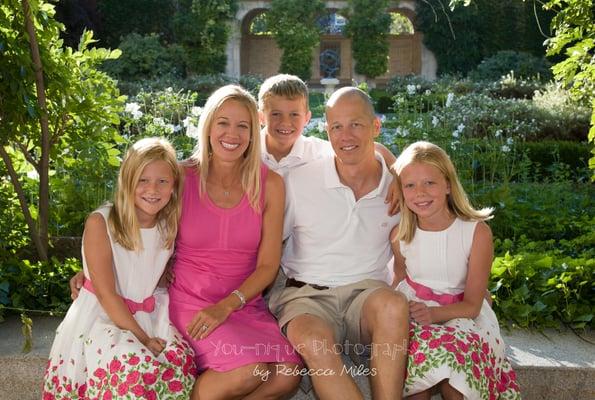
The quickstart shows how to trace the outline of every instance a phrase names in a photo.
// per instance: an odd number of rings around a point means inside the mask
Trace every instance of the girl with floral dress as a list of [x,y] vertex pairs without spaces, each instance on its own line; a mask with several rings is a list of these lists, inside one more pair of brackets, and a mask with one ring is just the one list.
[[439,390],[444,399],[502,399],[521,398],[514,371],[505,356],[505,346],[500,335],[497,318],[484,297],[487,287],[493,256],[492,233],[485,221],[491,218],[492,208],[477,210],[471,206],[456,174],[454,166],[445,151],[429,142],[416,142],[405,149],[394,165],[403,201],[401,209],[401,222],[391,236],[395,257],[395,288],[405,294],[409,301],[411,318],[408,373],[403,394],[413,399],[429,399],[433,390]]
[[129,149],[119,172],[118,183],[113,205],[106,205],[91,213],[86,222],[83,237],[82,253],[85,280],[83,288],[57,330],[44,378],[43,399],[138,398],[154,399],[159,398],[186,399],[190,396],[196,372],[192,350],[169,320],[167,290],[156,287],[172,252],[180,214],[181,174],[173,147],[164,139],[148,138],[137,142]]

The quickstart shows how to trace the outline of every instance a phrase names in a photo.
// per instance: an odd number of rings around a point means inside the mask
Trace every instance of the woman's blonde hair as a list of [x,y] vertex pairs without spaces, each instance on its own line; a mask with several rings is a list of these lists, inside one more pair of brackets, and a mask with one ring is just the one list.
[[260,210],[259,200],[261,184],[260,180],[261,150],[258,113],[255,99],[249,92],[237,85],[226,85],[216,90],[208,99],[204,107],[199,120],[198,127],[200,134],[199,144],[189,161],[198,168],[201,180],[200,195],[206,194],[206,184],[209,171],[209,161],[212,155],[212,150],[209,138],[215,115],[225,102],[231,100],[237,101],[246,107],[250,115],[250,139],[248,147],[244,153],[242,162],[240,167],[242,188],[246,194],[252,208],[256,211]]
[[165,138],[144,138],[133,144],[127,152],[120,168],[113,204],[108,220],[110,230],[115,241],[128,250],[138,251],[143,249],[139,223],[135,209],[135,189],[144,169],[147,165],[155,161],[165,161],[170,167],[174,180],[173,193],[168,203],[157,215],[157,225],[163,239],[165,248],[171,248],[175,242],[181,210],[182,175],[176,157],[176,153],[173,147]]
[[[393,166],[397,176],[397,185],[402,199],[404,198],[400,179],[400,175],[404,168],[413,163],[419,163],[433,166],[439,170],[445,178],[450,187],[450,194],[447,195],[447,203],[450,210],[458,217],[464,220],[484,221],[492,218],[493,208],[485,208],[478,210],[473,208],[459,180],[454,166],[447,153],[440,147],[431,143],[423,141],[419,141],[408,146],[399,156]],[[401,218],[396,239],[404,241],[408,243],[413,239],[417,225],[417,216],[408,208],[403,199],[401,202]]]

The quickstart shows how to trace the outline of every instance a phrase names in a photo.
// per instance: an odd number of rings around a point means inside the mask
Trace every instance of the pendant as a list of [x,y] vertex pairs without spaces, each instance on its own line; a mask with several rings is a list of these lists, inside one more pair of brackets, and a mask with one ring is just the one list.
[[224,196],[228,197],[230,195],[230,191],[228,191],[224,190],[223,192]]

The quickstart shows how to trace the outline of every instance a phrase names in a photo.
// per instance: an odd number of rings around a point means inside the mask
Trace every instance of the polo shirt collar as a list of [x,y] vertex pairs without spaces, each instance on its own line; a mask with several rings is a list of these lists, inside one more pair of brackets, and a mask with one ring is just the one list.
[[[344,185],[340,180],[335,164],[336,157],[332,157],[332,162],[326,162],[324,171],[325,177],[325,186],[327,189],[340,188],[345,188],[351,190],[348,186]],[[364,198],[368,198],[375,197],[381,194],[383,188],[387,179],[388,173],[388,169],[382,156],[377,152],[375,152],[375,158],[380,161],[382,167],[382,171],[381,178],[377,187],[363,197]]]
[[[300,135],[294,144],[289,154],[281,159],[279,163],[283,162],[283,160],[294,158],[297,159],[302,159],[305,151],[305,140],[303,136],[304,135]],[[261,139],[261,152],[267,159],[271,160],[276,161],[274,157],[268,151],[266,147],[266,127],[260,131]]]

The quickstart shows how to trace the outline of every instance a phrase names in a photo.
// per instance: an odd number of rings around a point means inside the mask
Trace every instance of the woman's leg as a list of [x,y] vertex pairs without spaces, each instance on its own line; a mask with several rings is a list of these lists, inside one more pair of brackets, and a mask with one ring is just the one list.
[[413,395],[409,396],[406,397],[407,400],[430,400],[431,398],[431,388],[424,391],[417,393]]
[[449,384],[447,380],[443,380],[438,384],[443,399],[446,400],[461,400],[463,399],[463,395]]
[[295,393],[299,384],[301,377],[294,372],[299,372],[300,367],[296,364],[278,363],[269,363],[266,371],[262,371],[262,375],[263,383],[259,386],[254,391],[244,398],[244,400],[266,400],[270,399],[272,400],[288,398]]
[[262,378],[254,371],[260,371],[268,369],[267,364],[263,364],[258,363],[244,366],[225,372],[218,372],[209,369],[200,374],[194,385],[191,400],[241,399],[256,390],[263,382]]

